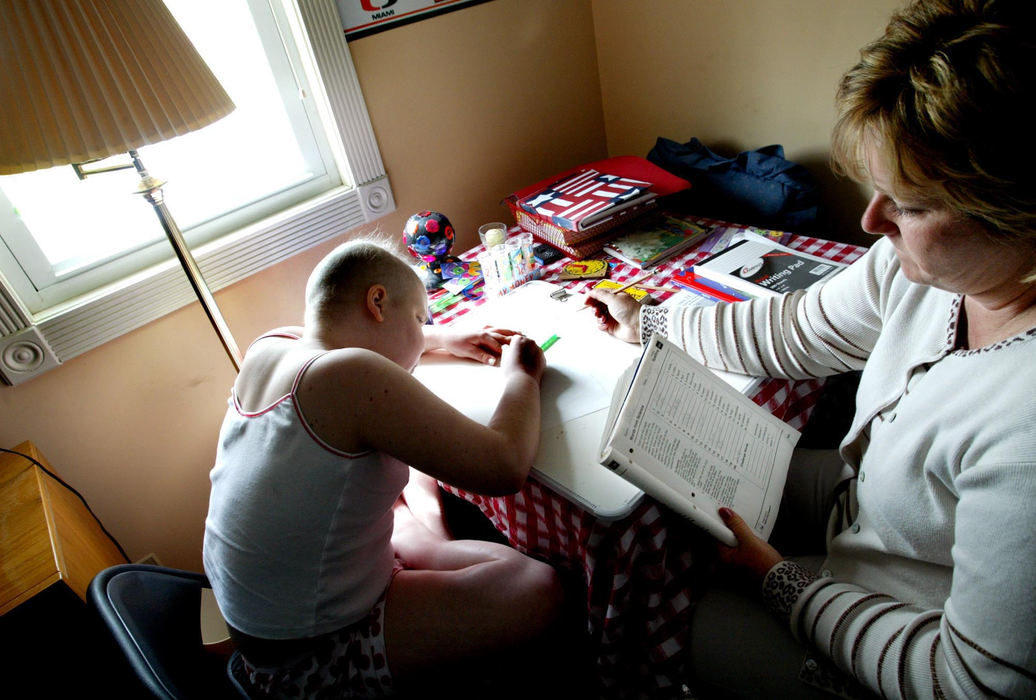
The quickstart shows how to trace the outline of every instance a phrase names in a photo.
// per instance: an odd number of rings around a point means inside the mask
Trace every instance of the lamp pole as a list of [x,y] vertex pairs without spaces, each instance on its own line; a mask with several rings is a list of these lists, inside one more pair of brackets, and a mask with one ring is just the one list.
[[164,231],[193,289],[222,344],[236,371],[240,371],[241,357],[239,349],[214,299],[194,258],[186,244],[179,228],[165,204],[162,189],[164,182],[153,177],[147,172],[136,150],[130,150],[129,154],[134,166],[141,177],[136,193],[142,194],[153,207]]

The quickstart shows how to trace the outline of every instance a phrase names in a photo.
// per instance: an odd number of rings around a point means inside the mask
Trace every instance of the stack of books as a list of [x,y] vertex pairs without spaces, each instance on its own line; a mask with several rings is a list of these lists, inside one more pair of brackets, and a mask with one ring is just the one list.
[[620,227],[655,209],[659,198],[687,189],[691,184],[643,159],[632,156],[619,156],[577,167],[512,194],[506,201],[518,225],[541,241],[559,250],[574,260],[580,260],[599,252],[609,240],[618,235]]

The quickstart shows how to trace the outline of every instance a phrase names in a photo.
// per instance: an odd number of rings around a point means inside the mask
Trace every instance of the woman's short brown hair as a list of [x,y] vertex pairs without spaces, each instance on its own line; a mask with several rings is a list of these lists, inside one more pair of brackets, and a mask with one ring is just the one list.
[[886,161],[895,187],[921,192],[959,212],[985,222],[995,237],[1031,241],[1036,237],[1034,197],[1036,193],[1032,100],[1034,96],[1036,3],[1031,0],[918,0],[893,15],[883,36],[862,49],[860,62],[843,76],[837,96],[839,117],[833,132],[832,161],[836,171],[862,181],[869,180],[863,150],[871,143]]

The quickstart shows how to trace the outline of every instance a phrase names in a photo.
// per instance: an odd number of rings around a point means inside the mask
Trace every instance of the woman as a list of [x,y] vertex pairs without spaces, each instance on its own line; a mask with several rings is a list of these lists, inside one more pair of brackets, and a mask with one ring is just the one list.
[[[602,328],[633,342],[660,331],[707,365],[748,373],[801,379],[862,369],[856,414],[834,464],[816,459],[793,466],[781,515],[808,521],[810,512],[831,513],[826,523],[826,555],[817,571],[785,557],[754,535],[734,512],[723,513],[740,544],[720,553],[736,575],[755,584],[746,597],[717,586],[702,602],[692,624],[691,685],[748,697],[801,695],[813,691],[796,680],[805,650],[802,677],[849,692],[853,683],[883,697],[1036,697],[1036,430],[1036,401],[1036,236],[1030,103],[1033,96],[1035,5],[1027,0],[919,0],[893,17],[883,37],[862,50],[862,60],[844,76],[838,95],[840,117],[834,132],[833,158],[840,170],[873,185],[874,193],[861,220],[866,231],[882,236],[865,257],[822,287],[778,298],[699,309],[640,308],[624,295],[592,294]],[[758,616],[760,597],[778,617]]]

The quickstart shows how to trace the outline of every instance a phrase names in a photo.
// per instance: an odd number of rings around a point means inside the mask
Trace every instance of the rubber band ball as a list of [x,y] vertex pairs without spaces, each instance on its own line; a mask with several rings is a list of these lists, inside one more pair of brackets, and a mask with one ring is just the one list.
[[426,210],[413,215],[407,220],[404,230],[404,239],[408,252],[415,257],[427,263],[434,262],[445,257],[452,248],[455,236],[454,229],[448,218],[440,213]]
[[426,210],[410,216],[404,227],[403,238],[408,252],[423,263],[418,266],[424,278],[426,288],[433,289],[442,284],[443,278],[442,265],[451,259],[449,253],[453,246],[455,237],[454,227],[446,216],[438,212]]

